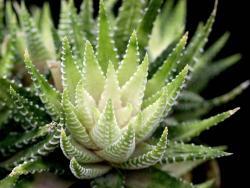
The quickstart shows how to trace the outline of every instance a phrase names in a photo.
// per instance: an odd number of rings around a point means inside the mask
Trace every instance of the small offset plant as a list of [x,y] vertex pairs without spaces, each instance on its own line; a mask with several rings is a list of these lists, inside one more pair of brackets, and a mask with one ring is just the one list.
[[0,128],[1,132],[0,147],[0,160],[1,176],[0,187],[37,187],[29,178],[31,174],[35,175],[41,172],[52,172],[60,176],[65,175],[70,180],[85,179],[91,187],[102,188],[143,187],[200,188],[215,186],[213,179],[196,186],[181,178],[200,164],[212,159],[229,155],[223,147],[210,147],[197,144],[194,139],[201,133],[223,121],[235,113],[239,107],[205,119],[203,118],[212,108],[232,100],[249,85],[248,80],[228,93],[212,99],[205,99],[199,94],[213,77],[237,62],[241,58],[238,54],[215,61],[214,58],[224,45],[228,37],[228,32],[212,45],[204,50],[216,16],[217,2],[207,22],[199,24],[196,32],[187,45],[188,33],[185,33],[186,1],[160,0],[141,1],[131,0],[123,0],[117,16],[113,11],[116,0],[100,0],[97,18],[93,16],[93,0],[84,0],[78,13],[72,1],[62,1],[58,30],[54,25],[51,17],[49,7],[46,3],[42,9],[32,9],[30,14],[23,2],[11,4],[9,0],[4,4],[0,1],[0,39],[1,43],[0,68]]

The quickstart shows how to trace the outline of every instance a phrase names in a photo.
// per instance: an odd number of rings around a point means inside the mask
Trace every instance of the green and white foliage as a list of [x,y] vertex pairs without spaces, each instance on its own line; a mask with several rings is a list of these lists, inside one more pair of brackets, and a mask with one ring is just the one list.
[[30,13],[23,2],[19,5],[7,1],[4,9],[0,0],[0,86],[0,131],[4,135],[0,142],[0,168],[12,171],[0,183],[6,187],[13,187],[21,175],[49,170],[50,154],[57,148],[62,150],[61,154],[68,158],[69,167],[63,167],[79,179],[91,179],[91,186],[96,188],[125,187],[158,187],[191,188],[212,187],[213,180],[200,185],[193,185],[178,178],[206,160],[231,155],[218,147],[211,148],[203,145],[197,145],[193,139],[203,132],[228,118],[236,112],[238,108],[204,119],[202,116],[209,112],[212,108],[225,103],[233,99],[249,86],[249,81],[244,82],[228,93],[212,99],[205,99],[199,94],[211,79],[240,59],[238,54],[219,60],[214,60],[217,54],[225,44],[228,37],[227,32],[206,50],[204,50],[216,16],[217,0],[213,10],[206,22],[199,25],[195,34],[188,44],[188,32],[185,33],[186,1],[160,0],[123,0],[117,15],[112,11],[118,1],[114,0],[100,0],[98,15],[94,17],[93,0],[84,0],[78,13],[73,0],[62,0],[60,18],[58,27],[53,25],[48,4],[41,9],[36,9]]

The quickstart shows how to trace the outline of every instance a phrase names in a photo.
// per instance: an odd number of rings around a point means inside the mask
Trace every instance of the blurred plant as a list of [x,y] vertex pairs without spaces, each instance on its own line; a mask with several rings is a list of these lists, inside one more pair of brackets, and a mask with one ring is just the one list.
[[[186,46],[188,34],[184,33],[186,13],[186,0],[180,0],[175,4],[173,0],[163,3],[163,0],[140,1],[124,0],[117,16],[112,11],[117,1],[113,0],[100,1],[99,12],[96,20],[93,16],[93,0],[84,0],[78,13],[72,1],[62,1],[60,19],[58,30],[53,24],[48,3],[41,9],[36,9],[30,14],[22,1],[20,6],[7,0],[4,10],[3,2],[0,2],[0,38],[1,44],[0,67],[0,99],[1,103],[0,126],[3,137],[0,142],[1,168],[12,172],[0,182],[1,187],[19,187],[17,183],[20,176],[26,174],[34,174],[42,171],[71,172],[78,179],[90,179],[92,187],[181,187],[211,187],[214,181],[209,181],[204,184],[194,186],[180,179],[181,176],[205,161],[230,154],[224,151],[224,147],[212,147],[190,144],[199,134],[231,116],[236,112],[238,108],[204,119],[201,118],[212,109],[233,99],[249,85],[248,80],[228,93],[213,99],[205,100],[199,94],[212,78],[241,59],[238,54],[219,60],[213,60],[228,38],[228,33],[225,34],[208,49],[204,50],[215,19],[217,3],[206,23],[199,24],[196,32]],[[55,157],[51,157],[59,145],[64,155],[70,160],[70,170],[62,163],[55,165]],[[23,61],[30,76],[28,77],[23,67]]]

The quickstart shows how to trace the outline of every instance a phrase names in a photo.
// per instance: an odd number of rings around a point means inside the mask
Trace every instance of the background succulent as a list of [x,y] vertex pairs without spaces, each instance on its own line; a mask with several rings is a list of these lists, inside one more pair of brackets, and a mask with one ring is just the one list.
[[[185,1],[181,0],[176,4],[169,0],[162,6],[163,0],[141,1],[124,0],[117,16],[111,11],[116,1],[101,1],[97,20],[93,18],[92,1],[85,0],[78,14],[72,1],[62,1],[60,21],[57,31],[53,25],[47,4],[42,10],[35,10],[32,18],[26,9],[24,3],[16,7],[14,11],[10,2],[6,2],[5,15],[5,31],[0,38],[3,42],[1,48],[1,101],[1,128],[4,136],[0,143],[3,160],[1,167],[12,171],[8,177],[1,181],[2,185],[11,187],[20,175],[53,169],[64,171],[69,171],[66,166],[59,167],[42,160],[52,160],[46,156],[60,145],[65,156],[70,159],[70,169],[77,178],[93,178],[107,173],[111,167],[123,169],[138,169],[153,166],[155,167],[137,172],[122,170],[122,175],[113,171],[105,176],[92,181],[92,187],[126,186],[130,187],[143,186],[131,176],[148,177],[144,183],[149,187],[168,185],[179,187],[193,187],[169,175],[179,176],[206,160],[228,155],[222,148],[211,148],[188,143],[203,131],[226,119],[239,109],[237,108],[203,120],[199,119],[213,107],[224,103],[232,99],[249,85],[245,82],[227,94],[208,100],[203,99],[198,93],[202,90],[211,78],[239,60],[239,55],[235,55],[212,64],[213,58],[224,45],[228,35],[224,35],[207,50],[203,50],[215,18],[216,6],[206,23],[199,25],[195,34],[186,47],[187,33],[183,35],[185,19]],[[23,60],[33,81],[32,85],[23,68]],[[27,47],[28,51],[23,59],[23,53]],[[207,182],[204,186],[209,186],[212,182]],[[125,183],[123,175],[128,179]],[[175,104],[179,95],[178,104]],[[184,91],[180,92],[185,85]]]

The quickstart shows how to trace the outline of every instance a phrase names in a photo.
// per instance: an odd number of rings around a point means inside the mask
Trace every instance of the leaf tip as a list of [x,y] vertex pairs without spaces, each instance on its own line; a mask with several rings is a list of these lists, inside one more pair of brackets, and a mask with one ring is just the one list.
[[238,107],[234,109],[229,111],[229,114],[232,115],[236,113],[236,112],[240,110],[240,107]]

